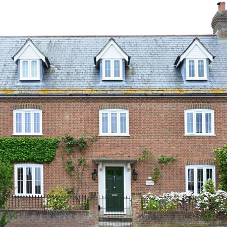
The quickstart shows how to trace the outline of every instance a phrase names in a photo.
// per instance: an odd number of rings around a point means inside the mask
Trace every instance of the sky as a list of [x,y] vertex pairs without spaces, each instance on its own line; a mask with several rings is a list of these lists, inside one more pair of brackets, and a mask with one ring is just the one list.
[[211,22],[214,15],[218,11],[217,0],[116,0],[112,1],[108,0],[19,0],[1,0],[0,5],[0,36],[54,36],[61,35],[65,36],[72,35],[105,35],[109,36],[114,35],[189,35],[212,34]]

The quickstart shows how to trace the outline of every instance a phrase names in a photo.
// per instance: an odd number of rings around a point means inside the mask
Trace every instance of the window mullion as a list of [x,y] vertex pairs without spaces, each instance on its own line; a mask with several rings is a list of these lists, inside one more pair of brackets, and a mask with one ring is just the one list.
[[111,74],[111,76],[109,77],[114,78],[114,60],[112,60],[114,59],[110,60]]
[[22,134],[25,134],[25,112],[21,112],[22,116]]
[[34,134],[34,113],[32,110],[31,115],[31,134]]
[[193,112],[193,134],[196,134],[196,112]]
[[130,113],[126,112],[126,133],[129,133],[129,114]]
[[[207,181],[206,176],[206,172],[208,168],[206,167],[201,168],[203,169],[203,186],[205,185],[206,179]],[[205,191],[204,186],[202,192],[203,191]]]
[[28,60],[28,79],[31,79],[31,60]]
[[108,134],[111,134],[111,113],[112,112],[108,111]]
[[205,118],[205,113],[203,110],[202,115],[202,134],[206,134],[205,131],[206,133],[205,126],[206,125]]
[[214,134],[214,114],[215,113],[211,112],[211,133]]
[[26,180],[27,182],[26,175],[26,167],[22,167],[23,169],[23,193],[21,194],[26,195]]
[[188,180],[189,182],[188,176],[188,172],[189,168],[187,166],[186,169],[186,191],[188,191],[188,182],[189,184]]
[[194,62],[194,67],[195,79],[198,79],[198,59],[195,59]]
[[197,171],[198,171],[197,167],[195,167],[194,172],[194,180],[195,178],[194,183],[194,190],[195,194],[198,194],[197,185]]
[[117,115],[117,134],[120,134],[120,113],[118,110]]
[[35,195],[35,168],[33,165],[32,170],[32,193],[30,194]]

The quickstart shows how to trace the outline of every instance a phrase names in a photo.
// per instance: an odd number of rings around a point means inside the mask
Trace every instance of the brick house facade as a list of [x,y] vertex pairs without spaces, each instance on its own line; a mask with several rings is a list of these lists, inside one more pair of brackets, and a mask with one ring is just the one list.
[[[99,139],[90,145],[86,158],[89,165],[84,173],[83,194],[87,194],[91,191],[98,192],[100,196],[106,196],[109,181],[118,179],[121,185],[121,194],[129,197],[135,192],[160,194],[165,192],[193,190],[197,194],[207,178],[212,178],[218,187],[219,182],[218,173],[213,160],[212,150],[223,146],[227,137],[226,123],[227,115],[227,78],[227,39],[223,35],[226,27],[219,27],[218,20],[217,14],[211,26],[218,26],[214,35],[184,36],[125,36],[107,37],[103,36],[87,37],[0,37],[0,70],[1,74],[0,93],[0,137],[7,137],[27,136],[31,137],[54,138],[67,134],[80,137],[81,132],[88,131],[88,137],[95,135]],[[63,170],[61,155],[58,148],[54,161],[49,164],[38,163],[15,163],[14,167],[15,175],[15,194],[29,194],[26,190],[18,189],[19,174],[28,174],[26,168],[36,168],[38,164],[42,166],[42,173],[39,179],[44,195],[57,185],[71,187],[70,176]],[[141,156],[144,148],[151,150],[156,159],[162,156],[169,157],[173,156],[177,158],[172,165],[167,165],[162,168],[162,175],[158,181],[151,185],[152,170],[155,166],[154,161],[144,162],[136,160]],[[91,173],[95,168],[98,174],[97,180],[92,180]],[[137,181],[133,180],[132,172],[134,168],[137,173]],[[222,8],[216,13],[222,16],[227,12]],[[25,178],[19,181],[26,186]]]

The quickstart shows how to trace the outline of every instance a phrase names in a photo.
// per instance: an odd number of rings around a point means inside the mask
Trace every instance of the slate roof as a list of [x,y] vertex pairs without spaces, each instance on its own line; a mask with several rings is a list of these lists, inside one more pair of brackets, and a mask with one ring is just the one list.
[[[56,93],[60,91],[60,93],[68,93],[72,92],[85,94],[95,90],[102,93],[109,90],[113,93],[121,93],[123,90],[140,92],[153,92],[157,91],[161,93],[169,89],[171,93],[175,89],[180,89],[175,93],[196,90],[204,90],[204,92],[213,92],[218,90],[227,91],[227,43],[219,43],[216,35],[206,35],[197,37],[215,58],[209,67],[210,73],[210,77],[209,81],[192,81],[184,82],[179,69],[174,66],[176,58],[183,53],[197,36],[116,36],[113,38],[121,48],[131,57],[130,61],[130,65],[126,70],[126,77],[125,81],[101,81],[99,70],[94,64],[94,58],[106,44],[111,37],[107,36],[86,36],[82,37],[76,36],[69,37],[0,37],[0,94],[28,93],[42,93],[41,91]],[[50,68],[46,69],[42,83],[38,82],[23,82],[18,81],[17,66],[12,58],[24,44],[28,38],[31,38],[32,41],[49,60],[50,64]]]

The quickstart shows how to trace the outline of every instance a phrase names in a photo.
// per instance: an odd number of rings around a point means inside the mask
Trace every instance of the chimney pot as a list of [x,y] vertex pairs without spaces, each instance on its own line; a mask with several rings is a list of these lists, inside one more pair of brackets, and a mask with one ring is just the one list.
[[218,7],[218,10],[222,10],[221,11],[225,10],[225,2],[221,2],[217,3]]

